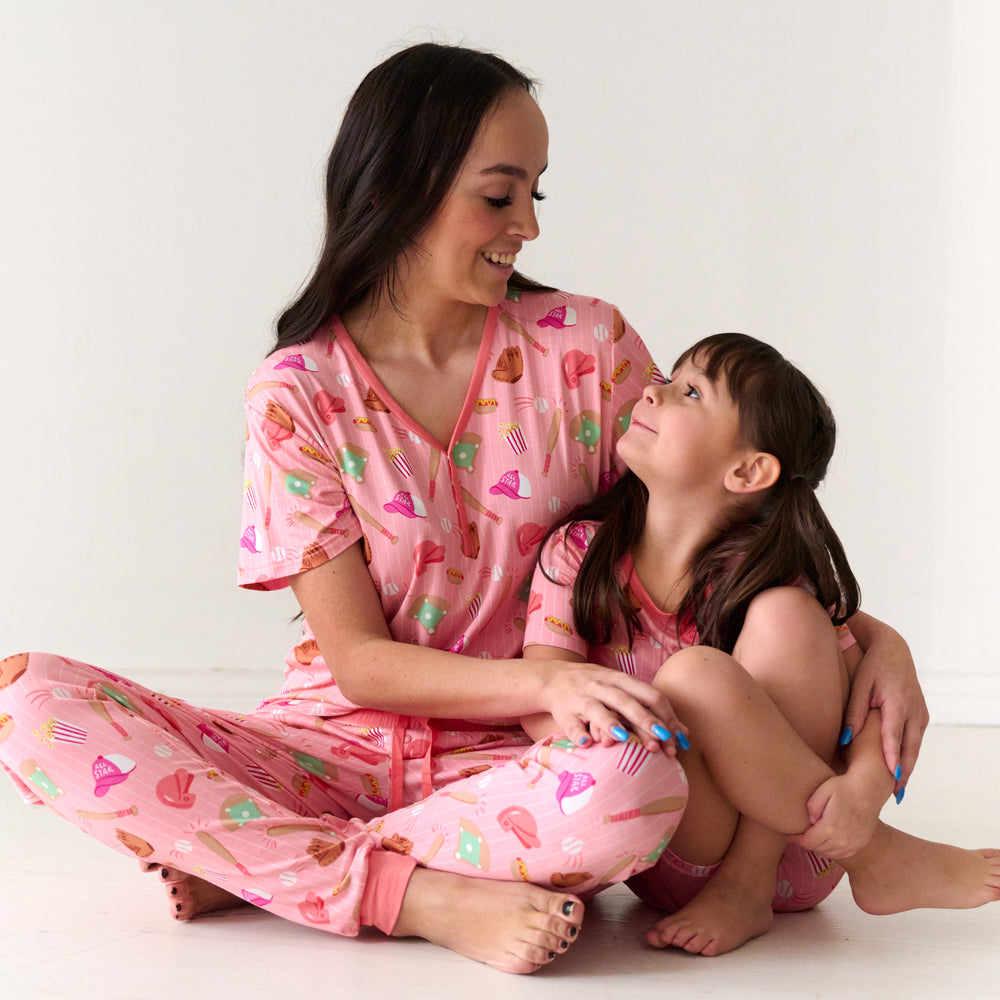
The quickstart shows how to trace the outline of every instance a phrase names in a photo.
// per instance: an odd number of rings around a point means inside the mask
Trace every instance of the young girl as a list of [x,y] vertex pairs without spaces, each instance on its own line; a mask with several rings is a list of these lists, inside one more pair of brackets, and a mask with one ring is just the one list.
[[[804,910],[829,895],[846,869],[856,900],[868,912],[887,913],[920,906],[970,907],[1000,896],[1000,851],[965,851],[912,838],[880,823],[877,814],[899,779],[886,769],[878,743],[878,719],[864,728],[848,751],[846,773],[836,777],[829,767],[858,654],[842,623],[858,609],[859,590],[842,548],[815,495],[833,451],[836,427],[829,409],[812,384],[774,349],[742,334],[708,337],[680,356],[670,380],[646,387],[617,446],[629,471],[607,495],[561,522],[546,541],[531,587],[525,656],[533,659],[578,657],[649,681],[665,695],[657,714],[670,721],[690,785],[687,810],[657,864],[628,882],[644,901],[672,912],[647,933],[648,943],[708,954],[727,952],[770,927],[773,910]],[[572,740],[608,743],[622,735],[618,721],[597,707],[566,732]],[[551,730],[550,718],[525,718],[524,728],[538,740]],[[630,766],[640,768],[646,754],[636,743]],[[828,614],[842,634],[842,656]]]

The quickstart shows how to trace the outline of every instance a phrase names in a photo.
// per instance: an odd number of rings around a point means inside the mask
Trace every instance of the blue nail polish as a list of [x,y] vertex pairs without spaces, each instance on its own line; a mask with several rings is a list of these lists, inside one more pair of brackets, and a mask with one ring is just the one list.
[[614,726],[611,730],[611,734],[617,741],[624,742],[628,740],[628,733],[622,726]]
[[588,737],[585,736],[580,738],[579,743],[582,747],[583,746],[587,745],[588,741]]
[[690,749],[690,743],[686,735],[680,730],[676,735],[676,742],[680,749],[685,750]]
[[670,739],[672,735],[670,731],[660,724],[657,724],[652,727],[653,734],[661,741],[666,741]]
[[894,774],[895,779],[898,783],[900,781],[902,776],[902,772],[901,765],[897,764]]
[[900,804],[904,797],[906,789],[904,785],[898,792],[895,796],[896,805]]
[[852,727],[848,726],[843,731],[839,739],[839,745],[844,746],[848,745],[851,741],[853,736],[853,731]]

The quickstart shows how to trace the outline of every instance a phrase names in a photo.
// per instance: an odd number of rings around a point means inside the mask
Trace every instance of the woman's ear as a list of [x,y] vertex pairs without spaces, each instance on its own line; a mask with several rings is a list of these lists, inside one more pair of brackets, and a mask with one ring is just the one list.
[[725,488],[730,492],[740,494],[754,493],[767,489],[777,481],[781,472],[780,462],[773,454],[761,452],[750,452],[745,455],[739,466],[732,469],[727,473],[724,482]]

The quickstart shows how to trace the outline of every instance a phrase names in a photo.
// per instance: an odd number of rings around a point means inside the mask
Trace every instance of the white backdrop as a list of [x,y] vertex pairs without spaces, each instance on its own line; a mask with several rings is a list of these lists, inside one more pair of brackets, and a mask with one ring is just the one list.
[[839,418],[842,445],[823,497],[863,583],[866,609],[896,625],[911,642],[936,720],[1000,723],[1000,668],[991,639],[999,548],[995,530],[998,339],[1000,97],[1000,5],[988,0],[684,0],[473,5],[466,0],[361,4],[319,0],[0,1],[0,71],[3,465],[0,648],[47,648],[141,677],[144,671],[274,670],[294,633],[290,597],[239,592],[235,587],[245,377],[269,349],[273,319],[310,270],[320,233],[322,165],[346,101],[366,70],[404,44],[431,39],[490,47],[539,78],[552,138],[540,240],[520,256],[524,269],[542,280],[618,302],[664,365],[703,333],[735,328],[771,341],[802,366],[827,393]]

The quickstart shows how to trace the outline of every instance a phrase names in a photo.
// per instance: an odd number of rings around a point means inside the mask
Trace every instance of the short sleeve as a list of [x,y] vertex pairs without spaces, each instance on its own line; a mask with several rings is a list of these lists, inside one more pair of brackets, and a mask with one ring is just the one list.
[[587,658],[589,645],[576,631],[572,608],[572,595],[575,582],[594,531],[590,522],[564,526],[552,534],[542,549],[532,579],[529,596],[524,645],[535,644],[565,649]]
[[289,577],[323,564],[349,547],[362,537],[361,527],[352,509],[334,458],[305,437],[292,415],[274,399],[268,399],[262,408],[247,402],[247,433],[244,466],[243,512],[239,552],[239,583],[243,588],[261,590],[279,589],[287,585]]

